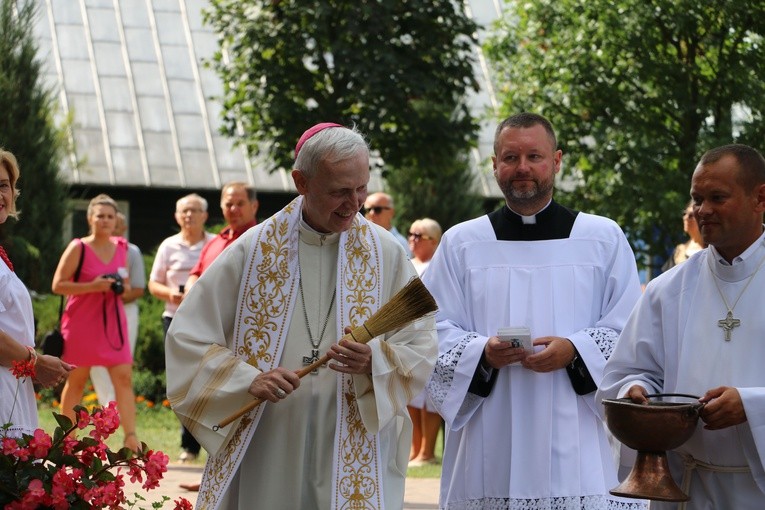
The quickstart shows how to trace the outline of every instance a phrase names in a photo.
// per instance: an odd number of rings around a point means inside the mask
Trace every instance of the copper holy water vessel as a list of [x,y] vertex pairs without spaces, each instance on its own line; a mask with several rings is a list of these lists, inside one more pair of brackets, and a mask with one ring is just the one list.
[[[637,459],[628,477],[609,493],[617,496],[673,502],[687,501],[691,498],[677,486],[670,473],[665,451],[679,447],[691,437],[695,430],[703,404],[698,402],[698,397],[678,394],[646,395],[649,400],[648,404],[635,404],[629,398],[615,399],[604,399],[606,422],[613,435],[625,445],[637,451]],[[677,402],[661,400],[670,397],[681,398],[695,402]]]

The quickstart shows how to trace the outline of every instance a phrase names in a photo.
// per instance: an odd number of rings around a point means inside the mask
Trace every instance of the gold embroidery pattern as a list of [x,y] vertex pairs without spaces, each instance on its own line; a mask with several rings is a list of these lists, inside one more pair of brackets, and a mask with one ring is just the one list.
[[340,445],[340,456],[341,464],[338,483],[339,493],[342,499],[337,509],[349,509],[356,510],[381,508],[380,493],[378,489],[379,474],[376,460],[377,440],[375,435],[368,434],[362,422],[356,401],[351,377],[343,377],[344,390],[343,395],[346,404],[343,408],[344,413],[341,418],[348,434],[342,437]]
[[262,256],[254,269],[255,283],[245,290],[244,306],[246,310],[242,316],[245,329],[242,343],[237,348],[237,355],[246,359],[252,365],[262,370],[274,362],[271,335],[281,329],[276,320],[284,318],[284,313],[289,301],[285,291],[289,278],[287,259],[289,254],[288,245],[289,241],[288,232],[289,222],[285,219],[274,219],[263,226],[261,235],[265,240],[258,239],[259,248]]
[[346,262],[343,277],[343,282],[347,290],[346,300],[350,307],[349,316],[352,328],[362,324],[379,306],[379,296],[373,294],[372,290],[379,289],[381,283],[378,279],[380,275],[375,264],[380,255],[372,252],[374,245],[370,246],[366,238],[370,225],[361,223],[357,219],[349,230],[345,246],[346,252]]
[[237,452],[243,439],[247,436],[244,431],[252,424],[253,420],[248,413],[241,420],[232,438],[220,452],[215,457],[211,458],[206,467],[202,481],[196,508],[200,510],[215,509],[218,503],[218,499],[223,493],[223,487],[227,487],[227,478],[231,476],[231,463]]
[[[289,219],[295,211],[297,199],[263,224],[256,240],[257,247],[249,256],[249,265],[245,269],[243,297],[237,316],[234,338],[236,354],[261,370],[270,370],[276,361],[276,354],[287,327],[287,311],[294,285],[288,285],[290,278],[290,263],[297,259],[289,251],[288,246],[290,234]],[[207,464],[197,504],[199,509],[214,510],[219,505],[221,496],[227,488],[241,461],[263,408],[261,406],[243,416],[228,442]],[[247,328],[242,333],[240,327]]]
[[[336,478],[336,503],[335,508],[353,510],[377,509],[382,508],[380,474],[378,470],[377,447],[377,439],[375,435],[367,433],[362,421],[355,396],[352,377],[342,376],[342,405],[339,406],[341,430],[340,434]],[[380,280],[381,274],[378,264],[380,254],[376,252],[376,246],[367,241],[370,225],[362,224],[357,220],[349,230],[345,245],[346,257],[343,266],[343,278],[345,301],[342,316],[353,328],[361,324],[379,307]]]

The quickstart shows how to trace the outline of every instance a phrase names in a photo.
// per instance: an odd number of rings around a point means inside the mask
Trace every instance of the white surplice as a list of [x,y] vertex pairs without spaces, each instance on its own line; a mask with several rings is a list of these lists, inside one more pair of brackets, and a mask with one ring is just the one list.
[[571,339],[595,381],[599,382],[608,355],[640,292],[634,256],[623,233],[613,221],[579,212],[568,238],[527,241],[498,241],[487,215],[459,225],[447,231],[423,278],[438,303],[439,358],[427,389],[448,424],[443,464],[440,506],[451,509],[562,509],[641,508],[644,503],[610,497],[607,491],[618,484],[614,460],[604,426],[595,409],[594,393],[577,396],[565,369],[540,374],[517,365],[500,368],[494,386],[486,399],[467,392],[489,336],[497,335],[498,328],[528,326],[533,338],[551,335]]
[[[236,323],[237,309],[250,306],[241,300],[261,299],[245,290],[244,298],[239,290],[241,281],[271,277],[271,272],[251,265],[251,245],[280,224],[267,220],[246,233],[219,256],[194,285],[175,316],[168,335],[168,393],[175,412],[203,446],[211,452],[198,502],[198,508],[337,508],[337,482],[346,468],[337,455],[362,445],[335,444],[340,408],[338,397],[353,398],[366,431],[374,439],[372,468],[378,472],[366,474],[381,481],[380,486],[340,487],[340,491],[361,489],[378,501],[377,507],[364,502],[359,508],[402,508],[411,429],[405,402],[425,384],[435,358],[435,331],[430,317],[368,342],[373,352],[373,376],[343,377],[326,367],[304,377],[299,388],[278,404],[266,403],[229,427],[214,432],[214,425],[253,399],[246,391],[259,369],[274,365],[298,370],[312,350],[296,277],[301,275],[311,333],[319,338],[335,289],[338,293],[319,349],[322,355],[341,335],[342,327],[349,325],[339,316],[352,304],[344,287],[352,282],[338,276],[338,253],[353,252],[342,249],[343,235],[320,235],[301,222],[286,229],[282,243],[272,243],[263,250],[267,258],[272,256],[281,271],[293,264],[296,270],[285,278],[287,292],[273,301],[274,316],[283,322],[284,336],[276,359],[268,359],[270,351],[245,352],[235,331],[267,336],[265,324]],[[379,292],[378,306],[388,301],[416,272],[392,236],[357,215],[357,224],[377,236],[382,273],[363,270],[367,258],[358,266]],[[259,338],[252,338],[255,349],[269,347]],[[299,198],[289,208],[301,207]],[[293,263],[291,253],[297,248],[298,254]],[[342,381],[343,393],[337,393]]]
[[[604,379],[597,398],[619,398],[634,384],[641,384],[651,393],[679,393],[701,396],[711,389],[722,386],[736,387],[741,395],[747,418],[747,422],[721,430],[704,430],[701,419],[692,438],[675,451],[668,453],[673,477],[678,484],[689,486],[691,499],[687,504],[687,509],[758,509],[765,508],[765,376],[763,365],[765,358],[765,267],[760,265],[765,257],[765,233],[731,265],[722,262],[714,247],[701,251],[682,264],[652,280],[624,329],[613,355],[607,364]],[[729,305],[734,306],[734,316],[741,324],[731,330],[731,341],[725,341],[724,332],[717,322],[726,318],[727,310],[719,291],[724,293]],[[685,471],[684,460],[691,458],[712,466]],[[676,504],[653,502],[652,508],[677,508]],[[759,266],[757,274],[748,282]],[[743,290],[740,300],[733,305]]]

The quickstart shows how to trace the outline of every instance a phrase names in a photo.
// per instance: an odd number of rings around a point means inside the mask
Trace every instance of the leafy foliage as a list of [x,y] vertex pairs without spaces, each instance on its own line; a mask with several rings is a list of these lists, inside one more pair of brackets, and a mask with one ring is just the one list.
[[308,126],[328,120],[356,126],[365,133],[391,172],[425,165],[430,154],[445,147],[450,151],[467,149],[476,127],[464,98],[466,92],[477,87],[473,74],[471,51],[476,26],[466,15],[459,0],[247,0],[213,0],[205,18],[219,34],[221,46],[212,63],[224,82],[223,108],[225,132],[241,141],[252,156],[267,155],[272,169],[292,167],[294,143]]
[[394,222],[400,231],[407,232],[412,222],[417,219],[428,217],[436,220],[444,231],[455,224],[477,216],[482,213],[482,203],[474,192],[474,177],[469,165],[468,154],[456,143],[434,143],[430,150],[423,147],[422,151],[395,170],[384,173],[389,190],[394,199],[396,214]]
[[563,200],[574,207],[612,217],[623,226],[636,251],[661,257],[682,237],[680,214],[687,202],[691,175],[701,153],[712,147],[736,141],[761,146],[765,127],[763,116],[765,109],[765,53],[762,46],[765,33],[765,4],[752,0],[733,2],[698,2],[690,0],[533,0],[512,3],[486,48],[497,71],[504,112],[533,111],[546,115],[556,127],[565,157],[563,176],[577,185]]
[[[168,456],[161,452],[150,450],[144,442],[139,451],[134,452],[127,448],[112,452],[105,442],[118,428],[119,420],[116,404],[112,402],[109,406],[89,411],[81,406],[75,406],[76,423],[62,415],[54,413],[57,426],[51,436],[39,427],[32,435],[25,434],[20,438],[6,436],[5,428],[0,428],[0,505],[9,510],[32,508],[123,508],[128,501],[123,489],[125,477],[143,482],[141,487],[146,490],[157,488],[167,469]],[[192,505],[184,498],[175,501],[175,509],[190,510]],[[160,508],[168,497],[158,504],[153,504],[152,508]]]
[[48,286],[62,250],[61,231],[67,203],[67,188],[58,173],[64,141],[63,132],[54,126],[54,96],[43,85],[41,63],[37,58],[37,48],[33,32],[35,2],[28,0],[0,0],[0,102],[0,145],[15,154],[21,168],[19,186],[22,191],[17,205],[21,213],[19,221],[9,219],[2,227],[0,237],[18,268],[20,278],[31,288],[39,290]]

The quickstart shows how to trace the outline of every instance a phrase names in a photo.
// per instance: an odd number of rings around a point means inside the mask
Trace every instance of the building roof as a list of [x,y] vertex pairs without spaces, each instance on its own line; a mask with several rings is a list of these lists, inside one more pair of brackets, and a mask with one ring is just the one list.
[[[73,141],[79,164],[69,161],[62,170],[65,179],[72,184],[114,186],[219,189],[223,183],[235,180],[251,183],[259,192],[296,190],[287,171],[266,172],[228,138],[220,133],[222,87],[216,72],[202,64],[218,49],[216,35],[203,22],[201,12],[208,2],[203,0],[38,0],[39,14],[35,29],[46,71],[46,80],[56,93],[64,116],[71,118]],[[492,152],[493,127],[484,124],[473,160],[480,192],[485,196],[501,196],[486,161]],[[470,100],[478,116],[494,103],[488,67],[477,47],[476,74],[483,89]],[[486,24],[497,18],[501,10],[498,1],[469,0],[467,10],[479,23]],[[370,189],[383,189],[379,173],[373,173]]]

